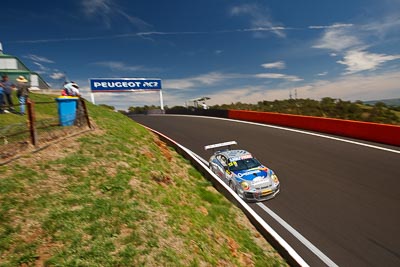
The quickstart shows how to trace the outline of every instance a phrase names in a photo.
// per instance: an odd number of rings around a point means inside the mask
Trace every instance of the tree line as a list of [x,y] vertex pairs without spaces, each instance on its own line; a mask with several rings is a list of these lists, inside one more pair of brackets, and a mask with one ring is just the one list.
[[[352,120],[400,125],[400,106],[389,106],[382,102],[377,102],[374,104],[367,104],[361,101],[352,102],[326,97],[320,100],[308,99],[292,99],[268,101],[260,101],[255,104],[251,104],[239,102],[228,104],[210,106],[210,109],[226,110],[230,109],[280,113],[320,117]],[[128,113],[142,114],[146,114],[149,110],[160,109],[160,107],[155,105],[146,105],[142,107],[136,106],[132,106],[128,108]],[[180,106],[176,106],[169,108],[166,105],[165,110],[176,111],[188,110],[188,108]],[[127,112],[119,111],[124,114]],[[194,109],[191,106],[189,109]]]
[[217,105],[211,107],[215,109],[227,109],[246,110],[268,112],[274,112],[299,115],[312,116],[341,119],[393,124],[400,124],[400,106],[388,106],[382,102],[378,102],[373,105],[369,104],[365,104],[361,101],[357,101],[353,102],[349,101],[345,101],[328,97],[324,97],[320,101],[311,99],[293,99],[269,101],[260,101],[256,104],[249,104],[238,102],[229,104]]

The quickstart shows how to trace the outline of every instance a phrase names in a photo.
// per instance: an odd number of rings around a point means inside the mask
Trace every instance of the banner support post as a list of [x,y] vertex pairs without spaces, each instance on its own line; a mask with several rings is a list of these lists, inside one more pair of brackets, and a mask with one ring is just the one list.
[[92,104],[96,104],[95,103],[94,93],[91,93],[91,100]]
[[161,110],[165,110],[164,109],[163,97],[162,90],[159,90],[160,96],[160,104]]

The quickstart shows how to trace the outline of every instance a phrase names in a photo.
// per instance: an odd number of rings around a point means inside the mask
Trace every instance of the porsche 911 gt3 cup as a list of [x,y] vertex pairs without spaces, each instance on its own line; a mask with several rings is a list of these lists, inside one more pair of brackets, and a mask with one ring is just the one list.
[[275,197],[280,192],[280,183],[275,173],[270,169],[263,165],[246,150],[231,150],[230,146],[238,144],[234,141],[226,142],[205,146],[206,151],[212,149],[214,152],[209,161],[209,166],[212,171],[226,183],[243,199],[249,201],[264,201]]

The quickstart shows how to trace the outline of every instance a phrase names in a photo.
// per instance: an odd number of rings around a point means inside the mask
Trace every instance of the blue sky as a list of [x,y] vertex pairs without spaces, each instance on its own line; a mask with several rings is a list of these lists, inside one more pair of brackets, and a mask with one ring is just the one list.
[[[255,103],[261,100],[287,99],[296,88],[298,97],[318,99],[326,96],[348,100],[368,100],[400,97],[400,0],[394,0],[323,0],[272,0],[268,1],[254,0],[201,0],[196,1],[184,0],[159,1],[153,0],[109,0],[25,1],[3,2],[0,29],[0,37],[5,53],[17,56],[31,69],[38,72],[55,88],[60,88],[65,77],[80,83],[84,96],[89,97],[89,78],[113,77],[162,78],[164,101],[167,106],[182,105],[189,99],[205,96],[211,97],[210,104],[219,104],[237,102]],[[120,109],[147,104],[158,104],[158,93],[131,93],[105,94],[95,93],[96,102],[110,104]]]

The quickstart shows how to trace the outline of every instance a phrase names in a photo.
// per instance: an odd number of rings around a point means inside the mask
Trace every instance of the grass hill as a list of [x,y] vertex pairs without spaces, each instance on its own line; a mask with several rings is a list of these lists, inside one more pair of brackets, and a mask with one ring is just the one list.
[[[87,134],[60,141],[34,154],[28,154],[0,168],[0,266],[277,266],[286,265],[284,261],[259,234],[240,211],[215,190],[209,182],[183,158],[148,131],[122,114],[100,107],[88,104],[90,115],[96,125],[96,129]],[[52,100],[55,96],[32,95],[32,99]],[[18,115],[6,114],[8,120],[22,120]],[[42,110],[37,106],[38,116],[45,116],[48,111]]]

